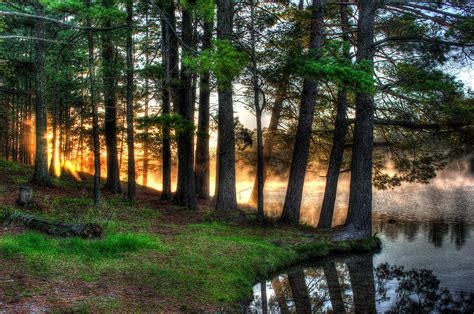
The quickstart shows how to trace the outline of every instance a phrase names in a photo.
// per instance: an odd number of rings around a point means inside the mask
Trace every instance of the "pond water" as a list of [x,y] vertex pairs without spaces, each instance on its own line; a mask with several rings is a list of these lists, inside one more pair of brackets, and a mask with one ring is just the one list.
[[[341,312],[428,313],[451,312],[474,313],[474,184],[463,182],[449,186],[436,185],[432,186],[411,184],[389,191],[374,192],[374,214],[373,231],[377,232],[383,243],[383,247],[380,253],[345,256],[332,256],[324,260],[291,268],[253,286],[253,299],[242,305],[243,312],[256,313],[281,313]],[[313,224],[317,221],[320,191],[312,194],[305,192],[305,206],[303,213],[307,223]],[[343,223],[345,218],[344,209],[338,208],[333,224]],[[269,209],[269,214],[278,213],[278,203]],[[274,201],[278,193],[274,193]]]

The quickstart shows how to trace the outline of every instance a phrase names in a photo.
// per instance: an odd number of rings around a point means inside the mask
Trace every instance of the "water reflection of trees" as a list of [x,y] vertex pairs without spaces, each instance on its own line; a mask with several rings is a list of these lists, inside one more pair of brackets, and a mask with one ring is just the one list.
[[384,234],[389,239],[394,241],[403,236],[406,241],[412,242],[416,240],[419,235],[425,238],[436,247],[442,247],[446,241],[449,241],[455,245],[456,249],[460,250],[463,247],[470,235],[470,227],[462,217],[458,217],[453,221],[439,220],[427,221],[422,223],[414,221],[396,221],[390,224],[383,219],[377,220],[374,224],[374,228],[375,232]]
[[253,302],[246,310],[247,312],[270,313],[315,313],[319,312],[342,313],[348,312],[355,313],[375,313],[377,308],[379,312],[394,313],[401,313],[452,312],[471,313],[474,309],[474,295],[470,293],[452,293],[447,289],[440,287],[440,282],[430,270],[420,269],[406,270],[402,267],[385,264],[378,265],[374,270],[371,254],[334,258],[314,267],[297,267],[268,281],[261,283]]
[[[404,313],[409,312],[413,313],[436,312],[452,312],[471,313],[474,309],[473,299],[474,295],[470,293],[461,292],[456,294],[451,293],[448,289],[439,287],[440,282],[436,277],[431,270],[419,269],[405,270],[403,267],[390,265],[386,263],[378,266],[375,270],[375,274],[378,289],[377,293],[382,296],[382,300],[392,302],[387,312],[392,313]],[[394,291],[390,291],[396,296],[388,297],[390,283],[396,283],[397,287]]]

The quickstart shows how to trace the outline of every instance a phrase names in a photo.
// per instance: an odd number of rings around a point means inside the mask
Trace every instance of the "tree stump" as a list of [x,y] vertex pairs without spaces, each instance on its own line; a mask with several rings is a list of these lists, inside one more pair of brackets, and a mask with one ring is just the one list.
[[17,198],[16,203],[18,206],[23,207],[29,208],[32,202],[33,192],[32,188],[28,186],[21,186],[20,189],[19,197]]

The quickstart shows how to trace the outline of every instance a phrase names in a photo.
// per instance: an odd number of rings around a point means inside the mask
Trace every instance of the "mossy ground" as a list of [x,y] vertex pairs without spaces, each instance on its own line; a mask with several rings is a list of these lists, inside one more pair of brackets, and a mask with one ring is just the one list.
[[[99,210],[93,207],[90,198],[90,183],[88,179],[78,183],[68,177],[54,180],[54,187],[33,187],[35,204],[32,210],[34,214],[64,221],[80,222],[84,221],[101,223],[106,226],[105,236],[99,240],[67,239],[54,238],[13,226],[6,227],[0,233],[0,262],[5,271],[0,276],[0,309],[25,311],[38,310],[59,311],[70,310],[86,312],[126,310],[131,311],[182,310],[189,311],[196,310],[215,311],[232,305],[248,297],[255,281],[278,269],[301,261],[326,255],[331,251],[344,252],[355,250],[369,250],[376,246],[376,239],[358,243],[341,242],[336,244],[327,242],[325,236],[311,229],[280,226],[261,227],[250,221],[237,223],[211,221],[209,204],[203,203],[200,211],[191,211],[172,206],[169,202],[159,202],[159,193],[145,188],[139,188],[139,203],[131,206],[119,196],[105,194],[104,206]],[[31,168],[23,166],[0,159],[0,205],[4,211],[11,210],[20,185],[31,175]],[[303,236],[309,232],[314,234],[310,241]]]

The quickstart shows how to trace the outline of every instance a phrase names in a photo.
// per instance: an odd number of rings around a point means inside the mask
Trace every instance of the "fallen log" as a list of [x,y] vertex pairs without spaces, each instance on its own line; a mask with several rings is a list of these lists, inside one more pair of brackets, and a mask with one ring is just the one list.
[[4,218],[4,221],[8,223],[18,223],[26,227],[40,231],[50,235],[61,237],[71,237],[94,238],[98,238],[102,236],[103,230],[102,226],[93,223],[75,224],[56,222],[43,218],[38,217],[15,211],[7,214]]

